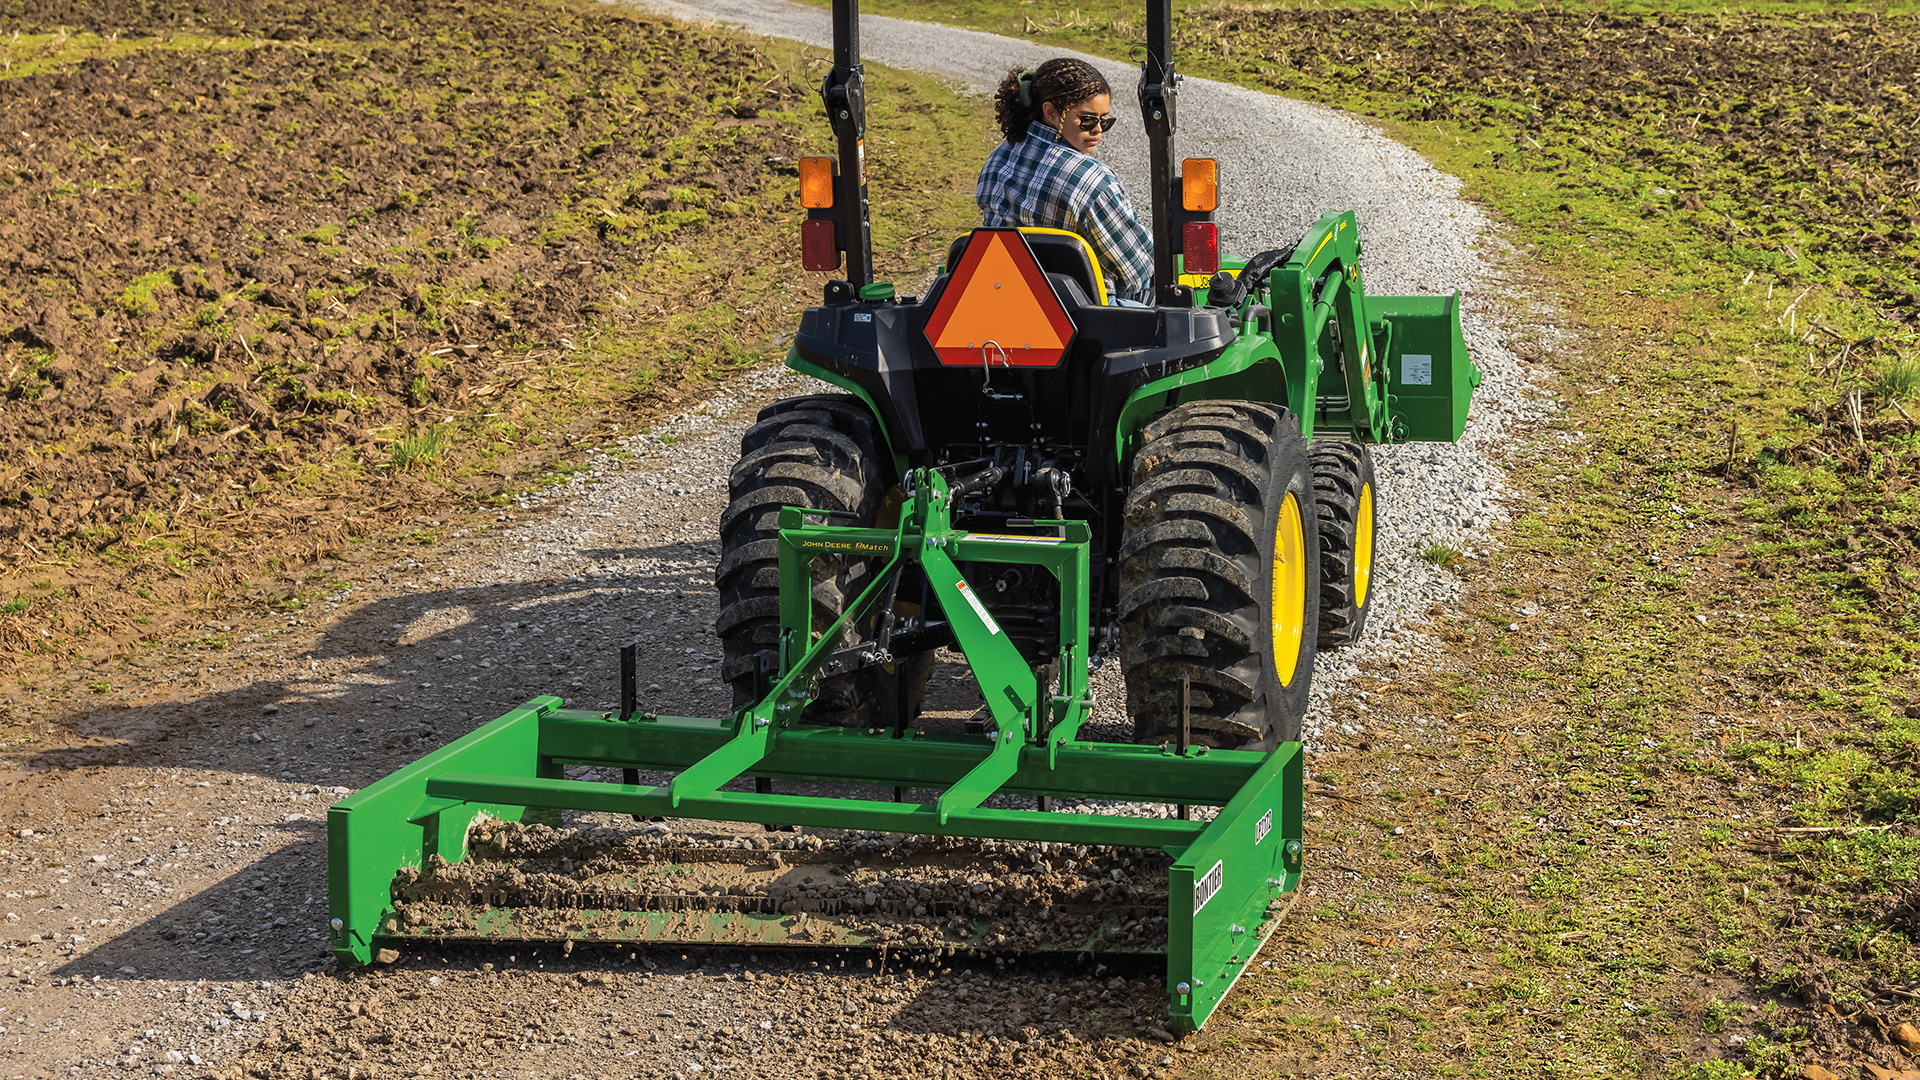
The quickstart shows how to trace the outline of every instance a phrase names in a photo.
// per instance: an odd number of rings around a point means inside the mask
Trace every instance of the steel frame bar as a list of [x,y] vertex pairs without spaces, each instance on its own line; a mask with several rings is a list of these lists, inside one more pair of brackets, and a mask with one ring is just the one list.
[[1171,819],[973,807],[952,811],[944,822],[937,818],[934,805],[848,798],[721,791],[683,800],[676,812],[662,787],[565,780],[529,779],[453,772],[427,781],[427,796],[450,802],[500,803],[651,816],[668,814],[701,819],[965,837],[1039,840],[1070,843],[1184,849],[1202,833],[1201,824]]
[[[1018,767],[1000,793],[1222,806],[1254,776],[1266,754],[1195,747],[1183,758],[1172,747],[1090,742],[1021,746]],[[778,732],[767,755],[745,775],[862,785],[944,789],[978,765],[992,744],[982,735],[911,732],[905,739],[861,729],[803,728]],[[675,772],[700,759],[731,736],[725,721],[666,716],[611,723],[608,714],[558,709],[542,718],[538,740],[540,758],[564,765],[629,766]]]

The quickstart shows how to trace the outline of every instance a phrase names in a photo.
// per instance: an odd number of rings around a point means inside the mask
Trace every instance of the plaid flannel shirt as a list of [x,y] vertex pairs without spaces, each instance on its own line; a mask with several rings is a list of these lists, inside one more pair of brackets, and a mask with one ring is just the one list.
[[979,176],[976,197],[986,227],[1042,227],[1062,229],[1079,234],[1091,245],[1109,282],[1110,295],[1147,303],[1152,299],[1152,241],[1148,230],[1140,223],[1119,177],[1104,163],[1061,142],[1053,129],[1034,121],[1022,142],[1004,142],[991,153]]

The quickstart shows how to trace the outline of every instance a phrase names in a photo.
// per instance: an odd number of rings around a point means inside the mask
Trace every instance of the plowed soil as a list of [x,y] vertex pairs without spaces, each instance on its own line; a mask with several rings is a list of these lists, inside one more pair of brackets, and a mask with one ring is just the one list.
[[[1644,200],[1648,226],[1699,232],[1768,270],[1797,266],[1814,281],[1831,274],[1902,323],[1920,322],[1920,97],[1912,92],[1920,75],[1920,18],[1909,12],[1622,12],[1546,5],[1524,12],[1494,6],[1434,5],[1384,18],[1373,10],[1224,4],[1187,10],[1180,47],[1240,71],[1247,83],[1318,98],[1329,85],[1372,96],[1389,115],[1511,133],[1513,152],[1494,156],[1490,168],[1586,172],[1594,163],[1621,170],[1614,195]],[[1636,185],[1635,173],[1655,173],[1662,182]]]
[[[42,598],[10,575],[33,563],[136,568],[105,579],[137,588],[212,569],[200,586],[230,586],[263,562],[308,560],[452,493],[487,494],[522,470],[516,447],[554,441],[550,423],[590,432],[605,416],[539,416],[537,383],[609,320],[639,322],[679,306],[683,298],[643,294],[633,281],[662,250],[717,250],[791,202],[782,164],[795,154],[805,88],[741,38],[617,11],[416,1],[370,9],[346,5],[212,1],[157,7],[127,3],[0,3],[0,23],[42,45],[0,97],[0,423],[0,594],[9,615]],[[725,349],[718,342],[636,359],[629,370],[605,372],[616,419],[635,420],[676,399],[675,382]],[[492,449],[457,476],[436,475],[445,420],[477,423]],[[3,618],[1,651],[36,645],[29,628]]]

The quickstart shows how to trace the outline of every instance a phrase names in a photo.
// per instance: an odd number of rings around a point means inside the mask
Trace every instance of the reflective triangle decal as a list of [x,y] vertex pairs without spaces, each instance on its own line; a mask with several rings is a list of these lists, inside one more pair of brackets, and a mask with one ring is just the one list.
[[926,336],[942,363],[951,366],[1052,367],[1061,363],[1076,329],[1022,235],[1015,229],[981,229],[974,232],[926,326]]

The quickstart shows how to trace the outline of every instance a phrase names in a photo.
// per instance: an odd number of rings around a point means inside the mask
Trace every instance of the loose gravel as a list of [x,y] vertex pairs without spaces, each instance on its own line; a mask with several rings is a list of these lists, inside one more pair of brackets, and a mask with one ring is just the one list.
[[[121,1070],[199,1075],[284,1061],[311,1075],[568,1075],[618,1062],[620,1075],[862,1075],[914,1061],[936,1076],[1151,1075],[1173,1064],[1151,1022],[1160,995],[1152,972],[939,966],[874,971],[850,960],[724,953],[682,959],[548,950],[411,957],[368,973],[335,973],[325,951],[324,806],[531,696],[555,692],[588,707],[615,704],[618,646],[638,640],[647,707],[696,716],[728,707],[713,633],[715,529],[740,434],[764,402],[818,388],[782,369],[739,378],[696,408],[591,459],[571,480],[501,511],[491,526],[397,560],[268,629],[209,624],[207,634],[236,636],[226,660],[188,663],[140,705],[98,714],[94,739],[27,781],[15,776],[0,854],[5,873],[0,1035],[20,1077]],[[1319,659],[1308,749],[1327,738],[1327,703],[1364,664],[1385,672],[1424,665],[1423,619],[1456,597],[1459,580],[1423,556],[1436,543],[1473,555],[1486,549],[1514,506],[1501,455],[1556,413],[1549,373],[1515,356],[1516,339],[1535,357],[1553,347],[1548,321],[1491,268],[1500,241],[1456,184],[1360,121],[1333,111],[1192,78],[1181,97],[1182,153],[1218,156],[1224,177],[1223,234],[1234,251],[1284,245],[1324,209],[1357,209],[1373,290],[1464,295],[1466,341],[1485,375],[1462,443],[1381,448],[1375,606],[1364,641]],[[1024,42],[873,17],[862,23],[868,59],[946,73],[973,90],[1048,53]],[[785,2],[660,5],[822,45],[826,12]],[[1103,151],[1138,195],[1145,190],[1139,125],[1122,122]],[[1100,671],[1101,722],[1122,731],[1118,671]],[[1125,66],[1096,60],[1126,97],[1135,79]]]

